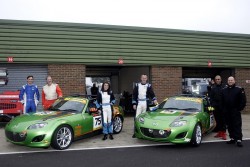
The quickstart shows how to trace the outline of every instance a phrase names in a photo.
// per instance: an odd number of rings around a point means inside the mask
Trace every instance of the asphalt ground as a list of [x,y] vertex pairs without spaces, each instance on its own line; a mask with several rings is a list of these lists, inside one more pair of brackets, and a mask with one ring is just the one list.
[[[123,129],[121,133],[116,135],[114,135],[115,140],[109,140],[109,139],[105,141],[101,140],[102,139],[102,135],[100,135],[85,139],[74,142],[72,144],[68,150],[94,149],[107,148],[117,148],[130,147],[153,146],[162,145],[162,143],[155,142],[151,141],[136,139],[137,138],[132,138],[133,130],[133,125],[134,125],[132,116],[126,116],[125,119]],[[32,148],[24,146],[15,145],[6,141],[4,131],[4,126],[0,127],[0,155],[17,153],[38,152],[46,152],[55,151],[51,148],[46,149],[40,148]],[[250,138],[250,114],[242,114],[243,124],[242,128],[243,132],[243,140],[249,140]],[[204,143],[213,142],[224,142],[226,141],[218,138],[213,138],[216,133],[212,133],[208,135],[203,137],[202,146]],[[172,145],[174,144],[167,143],[167,145]],[[244,145],[245,141],[243,141]]]
[[250,141],[248,140],[244,142],[244,147],[239,148],[235,145],[230,145],[223,142],[204,143],[199,147],[191,147],[187,145],[165,145],[142,147],[104,148],[73,150],[59,151],[53,150],[50,152],[35,152],[0,155],[0,163],[1,167],[11,167],[15,166],[22,167],[34,167],[54,166],[63,167],[74,166],[97,167],[111,167],[115,166],[124,167],[150,167],[154,166],[161,167],[208,167],[249,167],[250,163],[249,154],[250,156]]

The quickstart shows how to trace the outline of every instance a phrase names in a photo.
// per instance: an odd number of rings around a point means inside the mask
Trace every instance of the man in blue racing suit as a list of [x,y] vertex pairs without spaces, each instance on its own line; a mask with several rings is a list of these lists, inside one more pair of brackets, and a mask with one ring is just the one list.
[[27,79],[27,84],[22,86],[19,97],[20,100],[24,106],[24,113],[34,112],[36,111],[36,107],[39,101],[40,96],[39,91],[36,84],[35,86],[33,83],[33,76],[28,76]]

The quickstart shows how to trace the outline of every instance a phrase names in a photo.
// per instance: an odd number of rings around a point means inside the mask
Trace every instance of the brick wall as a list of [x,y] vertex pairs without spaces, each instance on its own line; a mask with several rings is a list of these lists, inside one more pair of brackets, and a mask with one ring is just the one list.
[[247,105],[244,111],[245,112],[250,113],[250,83],[246,83],[246,80],[250,80],[250,69],[242,68],[243,69],[236,68],[235,71],[235,75],[236,85],[237,85],[244,88],[246,94],[247,100]]
[[86,71],[86,67],[85,65],[77,64],[49,64],[48,67],[48,74],[52,76],[54,82],[59,84],[63,92],[64,97],[65,96],[70,95],[76,93],[85,93],[85,81]]
[[180,94],[182,89],[182,68],[180,67],[175,67],[157,66],[152,66],[151,71],[152,81],[152,85],[154,89],[154,91],[158,100],[158,102],[160,102],[167,97],[178,94]]

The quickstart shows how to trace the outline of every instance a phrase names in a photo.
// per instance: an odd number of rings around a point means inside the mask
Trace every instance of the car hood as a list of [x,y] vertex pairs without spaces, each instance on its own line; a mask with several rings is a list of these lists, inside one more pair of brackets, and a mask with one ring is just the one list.
[[26,127],[31,125],[32,124],[41,122],[46,121],[48,121],[54,119],[61,118],[73,115],[76,113],[70,112],[62,111],[64,112],[58,111],[45,111],[43,112],[29,113],[18,116],[10,121],[7,125],[8,126],[13,126]]
[[149,112],[145,113],[144,118],[145,118],[153,120],[165,121],[169,122],[173,122],[174,120],[181,119],[189,120],[195,116],[196,116],[198,112],[190,112],[183,110],[169,110],[163,109],[159,109],[153,112]]

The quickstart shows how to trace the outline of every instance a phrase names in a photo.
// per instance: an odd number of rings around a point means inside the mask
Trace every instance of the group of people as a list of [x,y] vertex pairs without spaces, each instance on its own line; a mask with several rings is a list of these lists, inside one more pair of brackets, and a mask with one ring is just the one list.
[[[103,136],[102,140],[106,140],[109,136],[109,139],[113,140],[113,124],[112,119],[113,107],[112,107],[115,103],[115,98],[110,86],[110,82],[104,82],[100,91],[98,89],[94,84],[91,90],[92,97],[96,98],[96,106],[98,110],[102,115],[103,125],[103,132],[104,136]],[[151,98],[156,106],[158,103],[154,93],[151,84],[147,83],[147,75],[143,74],[141,77],[141,82],[136,84],[133,91],[133,100],[132,102],[134,110],[136,110],[136,116],[148,110],[148,106],[149,98]],[[24,112],[27,113],[36,111],[36,107],[39,102],[40,98],[39,91],[37,85],[33,84],[34,78],[33,76],[27,76],[27,84],[22,86],[19,97],[21,101],[24,105]],[[42,95],[42,103],[44,110],[48,109],[54,102],[57,99],[63,96],[62,92],[58,84],[53,84],[51,75],[46,77],[47,85],[43,86]]]
[[[104,135],[102,139],[105,140],[109,137],[112,141],[114,139],[112,133],[113,135],[112,115],[112,104],[113,106],[115,102],[115,98],[110,88],[110,84],[108,82],[104,82],[102,86],[101,90],[97,95],[96,105],[100,112],[102,112],[103,120],[103,131]],[[140,114],[147,111],[148,109],[149,103],[149,99],[153,99],[152,100],[156,106],[158,103],[153,90],[151,84],[147,83],[147,75],[143,74],[142,76],[141,74],[141,82],[136,84],[133,90],[133,98],[132,102],[133,106],[133,109],[136,110],[136,117]],[[133,135],[133,139],[135,137],[134,133]]]
[[[227,128],[229,134],[230,140],[226,142],[229,144],[237,144],[237,146],[242,147],[242,125],[241,112],[246,105],[246,96],[243,88],[236,86],[235,79],[231,76],[228,78],[227,85],[223,85],[222,82],[221,76],[217,75],[214,79],[215,79],[215,83],[211,87],[209,95],[211,102],[211,104],[214,108],[214,114],[216,122],[216,131],[218,132],[214,137],[219,137],[225,140],[227,139],[226,130]],[[112,119],[113,107],[112,107],[115,103],[115,98],[110,86],[110,82],[104,82],[100,91],[97,89],[93,90],[93,92],[96,96],[96,106],[102,115],[103,125],[103,136],[102,140],[106,140],[109,136],[109,139],[113,140],[113,128]],[[133,94],[132,101],[133,109],[136,111],[135,118],[140,114],[146,112],[149,106],[149,99],[151,99],[156,106],[158,103],[155,94],[153,90],[152,85],[147,82],[147,75],[143,74],[140,79],[141,79],[141,83],[136,83],[133,90]],[[27,84],[22,86],[20,93],[20,99],[24,106],[24,111],[28,113],[36,111],[36,107],[39,101],[40,97],[39,92],[37,86],[33,84],[33,76],[27,76]],[[48,109],[53,103],[57,99],[63,96],[62,92],[58,84],[53,84],[51,75],[46,77],[47,84],[43,87],[42,94],[42,104],[44,109]],[[133,139],[135,136],[133,133]]]
[[211,104],[214,108],[214,114],[216,122],[216,128],[217,134],[213,137],[222,138],[223,140],[227,140],[226,129],[228,129],[230,140],[226,142],[228,143],[226,144],[235,144],[235,142],[238,147],[242,147],[242,136],[243,138],[242,131],[242,123],[241,112],[244,108],[246,105],[246,97],[244,89],[240,87],[236,86],[235,78],[231,76],[229,77],[227,81],[227,85],[224,85],[222,82],[221,76],[218,75],[214,77],[215,82],[212,86],[211,84],[211,89],[209,95],[211,103]]
[[[26,84],[22,86],[20,91],[19,98],[21,102],[24,106],[24,113],[26,113],[35,112],[40,99],[40,94],[37,85],[33,84],[34,80],[34,77],[31,75],[27,77],[27,84]],[[62,91],[58,84],[53,83],[52,78],[51,76],[47,76],[46,79],[47,84],[44,87],[43,85],[42,94],[42,105],[44,109],[45,110],[46,110],[54,103],[56,99],[60,98],[63,96]]]

